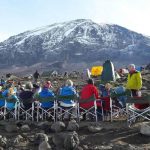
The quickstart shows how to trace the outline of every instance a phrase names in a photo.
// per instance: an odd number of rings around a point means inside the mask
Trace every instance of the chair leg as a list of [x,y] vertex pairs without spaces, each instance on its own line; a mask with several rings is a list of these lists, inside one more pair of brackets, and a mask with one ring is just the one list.
[[95,115],[95,119],[97,123],[97,105],[95,100],[94,102],[94,109],[95,113],[94,111]]
[[39,120],[39,107],[37,105],[37,123]]
[[78,102],[77,113],[78,122],[80,122],[80,109],[79,104]]
[[113,117],[112,104],[112,99],[110,97],[110,119],[111,123],[113,121]]

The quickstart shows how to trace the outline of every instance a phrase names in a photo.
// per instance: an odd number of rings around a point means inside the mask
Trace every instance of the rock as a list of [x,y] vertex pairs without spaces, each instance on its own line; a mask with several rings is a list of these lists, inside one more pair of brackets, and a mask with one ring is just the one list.
[[14,140],[14,144],[18,144],[25,141],[25,139],[20,135],[18,135]]
[[66,137],[64,141],[64,146],[65,150],[72,150],[76,149],[79,145],[79,141],[78,134],[74,131],[73,133],[69,133]]
[[147,90],[148,89],[145,85],[144,87],[143,85],[142,90]]
[[78,123],[74,120],[72,120],[68,123],[67,130],[70,131],[75,131],[79,130],[79,124],[76,124]]
[[150,123],[148,122],[144,122],[141,124],[140,133],[144,135],[150,136]]
[[35,136],[34,142],[37,146],[40,142],[41,143],[44,141],[48,142],[48,136],[46,134],[42,133],[37,133]]
[[93,133],[94,133],[98,132],[102,130],[102,127],[98,124],[93,124],[88,126],[88,130]]
[[64,123],[59,121],[60,122],[56,122],[52,124],[51,129],[52,131],[56,132],[60,132],[64,130],[65,128],[65,124]]
[[0,136],[0,146],[5,148],[7,144],[7,140],[5,136],[4,138],[1,134]]
[[41,142],[38,149],[41,150],[52,150],[52,149],[48,142],[47,141],[43,141],[42,144]]
[[15,124],[6,124],[5,127],[6,132],[10,132],[9,133],[13,132],[17,132],[18,130],[17,125]]
[[37,127],[45,131],[46,132],[50,132],[51,131],[51,127],[52,123],[47,121],[43,121],[45,122],[39,122],[37,125]]
[[0,147],[0,150],[4,150],[4,148],[2,147]]
[[21,127],[21,131],[24,132],[29,132],[30,130],[30,129],[29,125],[25,124],[27,125],[22,125]]
[[52,140],[53,144],[58,148],[62,148],[64,146],[65,134],[66,133],[57,133],[53,135]]

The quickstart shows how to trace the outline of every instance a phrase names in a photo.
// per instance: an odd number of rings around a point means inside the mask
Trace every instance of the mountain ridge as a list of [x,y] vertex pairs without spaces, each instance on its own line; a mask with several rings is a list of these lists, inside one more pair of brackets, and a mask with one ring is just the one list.
[[107,59],[111,59],[112,61],[125,63],[125,64],[130,62],[142,64],[149,63],[150,49],[150,38],[141,34],[135,32],[115,24],[98,24],[88,19],[78,19],[67,22],[55,23],[47,26],[41,27],[31,30],[29,30],[14,36],[12,36],[3,42],[0,43],[0,55],[2,59],[0,60],[1,66],[5,65],[6,67],[12,65],[25,66],[29,66],[41,62],[50,62],[58,61],[66,63],[74,63],[85,62],[86,64],[90,64],[99,61],[103,61]]

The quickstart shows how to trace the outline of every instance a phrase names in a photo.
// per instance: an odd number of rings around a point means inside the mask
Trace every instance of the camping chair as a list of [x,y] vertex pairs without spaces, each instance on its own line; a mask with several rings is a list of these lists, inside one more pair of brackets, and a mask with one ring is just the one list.
[[[79,97],[78,102],[78,121],[80,121],[80,118],[84,115],[89,114],[94,117],[95,117],[95,121],[97,122],[98,120],[98,116],[99,114],[102,118],[102,120],[104,120],[103,109],[103,107],[102,100],[98,99],[97,100],[93,94],[90,98],[86,99],[80,99]],[[88,109],[86,109],[80,106],[80,104],[85,103],[91,102],[92,100],[94,103],[94,105]],[[98,112],[97,109],[97,102],[99,102],[101,107],[101,112]]]
[[125,103],[126,104],[125,102],[127,98],[127,95],[131,95],[131,92],[128,90],[125,89],[117,90],[121,87],[117,87],[113,89],[112,89],[109,91],[107,91],[104,85],[100,84],[99,88],[101,92],[101,98],[103,101],[104,118],[104,120],[110,120],[112,123],[113,119],[113,118],[117,118],[122,115],[126,114],[126,110],[125,105],[126,107]]
[[[54,121],[55,123],[56,116],[55,118],[56,113],[55,112],[56,106],[55,97],[52,97],[42,98],[39,96],[37,97],[36,98],[37,101],[35,102],[36,108],[37,117],[37,121],[38,123],[39,119],[43,120],[51,117]],[[53,102],[53,107],[52,105]]]
[[[24,107],[24,106],[21,99],[19,99],[20,101],[18,104],[18,120],[23,119],[28,120],[32,119],[30,120],[34,121],[34,103],[33,101],[31,107],[28,108]],[[29,100],[25,100],[27,101],[31,101],[33,99],[27,99]]]
[[[66,113],[72,117],[73,118],[77,118],[77,102],[76,104],[77,100],[77,96],[75,95],[65,95],[67,96],[58,95],[56,99],[56,116],[57,114],[56,119],[61,119],[62,121],[62,119],[65,114]],[[70,101],[71,100],[75,102],[73,106],[69,107],[66,107],[60,106],[60,102],[65,100],[66,102],[67,100]],[[74,108],[75,110],[75,114],[73,113],[72,112]]]
[[4,121],[6,118],[10,119],[11,117],[16,120],[17,120],[17,113],[18,103],[17,99],[11,96],[6,98],[5,99],[4,114]]
[[[150,121],[150,95],[145,95],[147,96],[135,97],[128,97],[127,101],[126,102],[127,119],[127,125],[129,126],[134,122],[135,122],[138,117],[139,119],[139,117],[147,120]],[[144,108],[143,106],[143,109],[139,109],[135,107],[134,108],[134,104],[143,104],[147,107]]]
[[5,104],[5,100],[2,95],[2,93],[0,93],[0,115],[2,119],[5,115],[4,114]]
[[116,117],[124,116],[125,114],[125,117],[127,113],[126,110],[126,103],[127,97],[131,96],[131,91],[127,89],[124,89],[124,91],[120,92],[116,90],[116,88],[112,89],[111,88],[110,95],[110,111],[111,117],[110,115],[111,121],[111,122],[113,121],[113,117],[118,118]]

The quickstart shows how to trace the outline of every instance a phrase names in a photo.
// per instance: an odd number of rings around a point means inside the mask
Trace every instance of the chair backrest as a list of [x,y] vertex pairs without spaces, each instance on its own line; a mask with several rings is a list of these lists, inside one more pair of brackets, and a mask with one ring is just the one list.
[[114,90],[116,89],[111,89],[110,94],[111,99],[112,98],[116,97],[117,98],[121,96],[125,96],[130,97],[131,95],[131,90],[125,89],[125,91],[123,92],[118,93]]
[[40,103],[47,102],[54,102],[55,101],[55,97],[51,96],[47,97],[42,97],[38,95],[37,97],[36,95],[36,101],[37,99]]
[[92,95],[92,96],[86,99],[81,99],[79,96],[78,102],[81,103],[86,103],[91,102],[96,100],[95,95]]
[[56,99],[59,101],[61,101],[66,100],[64,101],[69,100],[67,101],[74,100],[74,102],[77,98],[77,96],[75,95],[57,95]]
[[128,97],[128,98],[126,102],[127,103],[141,104],[150,104],[150,95],[146,95],[148,96],[134,97]]
[[7,103],[16,103],[17,101],[17,99],[13,96],[8,96],[10,97],[6,97],[5,99]]

